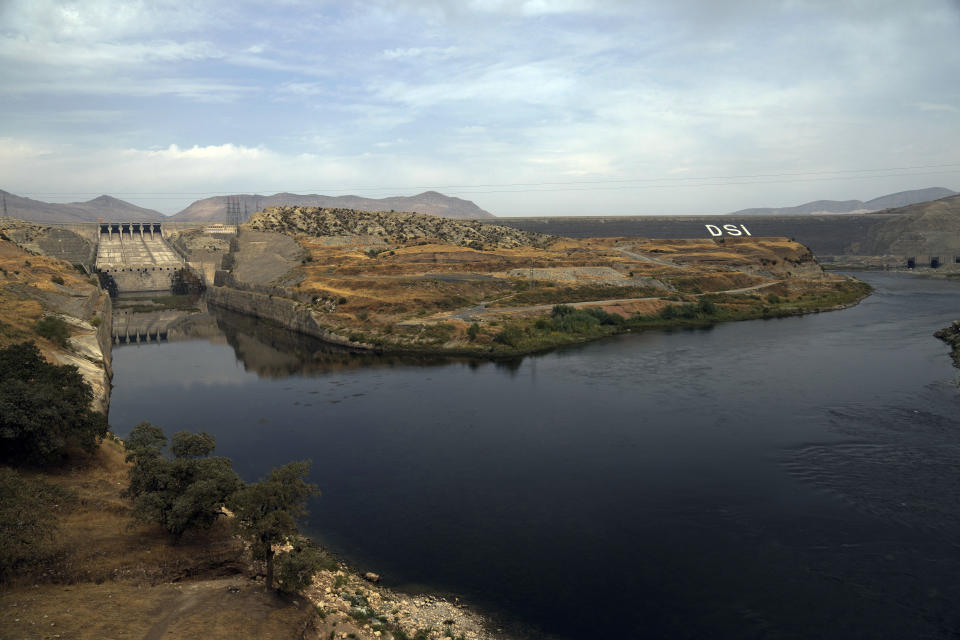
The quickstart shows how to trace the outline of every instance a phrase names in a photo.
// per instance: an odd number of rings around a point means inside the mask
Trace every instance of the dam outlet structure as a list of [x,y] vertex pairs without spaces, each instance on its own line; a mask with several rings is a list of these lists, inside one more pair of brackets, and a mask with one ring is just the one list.
[[111,293],[149,292],[154,291],[170,291],[180,271],[188,268],[185,262],[166,241],[162,223],[127,222],[123,223],[99,223],[96,260],[95,265],[102,278],[111,282]]

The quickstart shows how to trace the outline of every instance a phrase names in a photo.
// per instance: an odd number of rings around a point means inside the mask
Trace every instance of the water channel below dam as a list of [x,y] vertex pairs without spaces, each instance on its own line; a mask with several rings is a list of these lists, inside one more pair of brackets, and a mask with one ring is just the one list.
[[250,481],[291,460],[313,459],[311,478],[324,493],[312,503],[306,531],[363,571],[376,571],[389,586],[454,594],[537,638],[956,638],[960,630],[960,388],[945,345],[931,334],[960,316],[960,282],[862,272],[877,291],[855,308],[801,317],[725,324],[702,330],[631,334],[509,362],[417,359],[346,353],[224,311],[198,316],[167,342],[116,345],[110,423],[122,438],[142,419],[172,431],[204,429],[217,437],[217,453],[232,458],[241,476]]

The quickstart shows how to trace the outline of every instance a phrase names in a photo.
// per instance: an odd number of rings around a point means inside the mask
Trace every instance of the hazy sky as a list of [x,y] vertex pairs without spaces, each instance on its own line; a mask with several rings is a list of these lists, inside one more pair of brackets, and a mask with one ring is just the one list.
[[0,189],[49,201],[85,200],[105,192],[170,214],[201,197],[227,192],[411,195],[430,188],[469,199],[499,216],[725,212],[751,206],[787,206],[818,198],[865,199],[904,189],[940,185],[960,191],[960,0],[827,0],[675,0],[659,2],[567,0],[449,0],[342,2],[176,2],[0,0]]

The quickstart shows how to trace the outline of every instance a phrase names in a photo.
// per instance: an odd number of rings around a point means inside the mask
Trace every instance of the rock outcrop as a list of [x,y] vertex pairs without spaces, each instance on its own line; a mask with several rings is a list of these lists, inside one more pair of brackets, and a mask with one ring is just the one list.
[[251,217],[249,225],[254,230],[306,235],[316,237],[352,236],[377,238],[385,242],[398,243],[422,240],[443,244],[475,248],[488,247],[507,249],[525,246],[541,247],[554,239],[549,236],[502,226],[469,221],[459,221],[414,213],[400,212],[372,212],[349,209],[335,209],[312,207],[272,207]]
[[953,362],[956,367],[960,368],[960,321],[955,320],[951,325],[934,333],[934,336],[946,342],[951,346]]

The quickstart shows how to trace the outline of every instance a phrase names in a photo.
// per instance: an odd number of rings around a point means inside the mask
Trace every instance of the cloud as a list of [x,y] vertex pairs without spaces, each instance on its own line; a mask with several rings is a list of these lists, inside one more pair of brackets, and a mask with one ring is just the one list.
[[[0,1],[0,131],[13,145],[3,170],[4,188],[100,190],[199,191],[371,186],[409,188],[461,185],[625,180],[680,175],[702,176],[848,169],[960,161],[954,144],[960,89],[947,79],[960,77],[960,59],[955,54],[958,13],[953,2],[934,0],[908,6],[889,0],[834,3],[811,0],[752,2],[572,0],[419,0],[336,3],[285,2],[266,12],[251,2],[57,2]],[[621,212],[669,212],[714,210],[828,197],[873,197],[862,180],[830,183],[682,188],[619,186],[584,192],[483,193],[484,206],[498,213],[576,213],[586,206]]]
[[914,103],[914,106],[921,111],[928,112],[939,112],[960,113],[960,108],[955,105],[949,104],[920,102],[918,103]]

